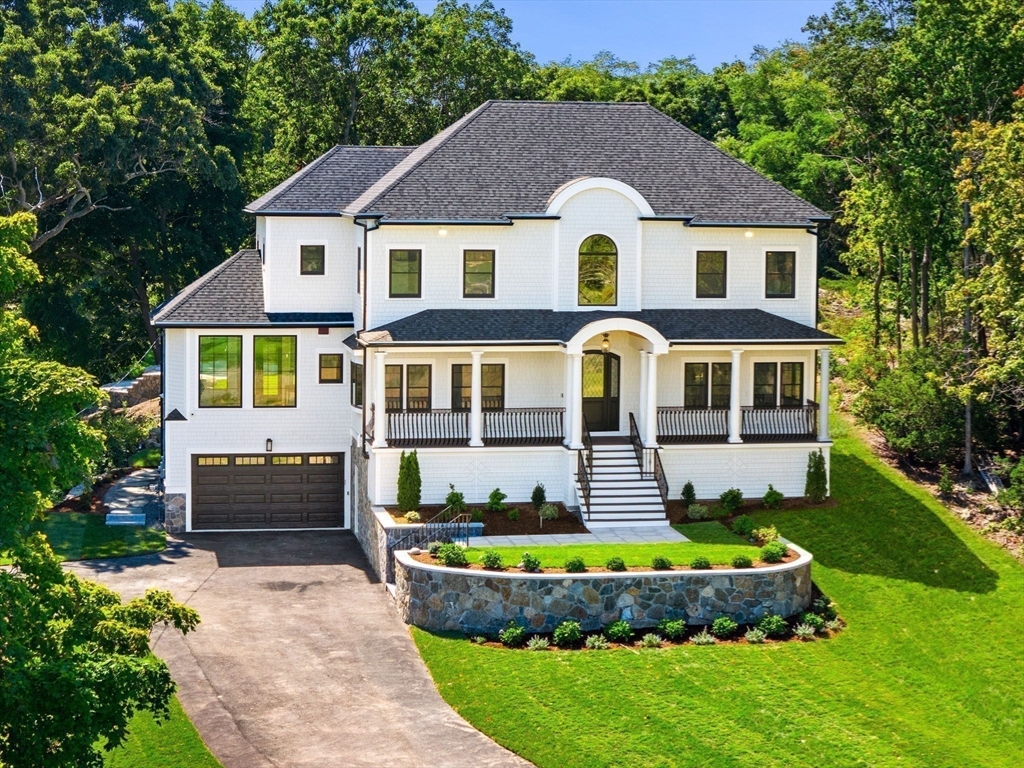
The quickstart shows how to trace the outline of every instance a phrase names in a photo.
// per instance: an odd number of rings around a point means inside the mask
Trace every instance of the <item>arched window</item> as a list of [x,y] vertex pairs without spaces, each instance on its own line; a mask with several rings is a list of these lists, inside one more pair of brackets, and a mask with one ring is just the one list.
[[582,306],[613,306],[617,304],[617,249],[615,243],[606,235],[592,235],[584,240],[579,249],[578,288],[578,304]]

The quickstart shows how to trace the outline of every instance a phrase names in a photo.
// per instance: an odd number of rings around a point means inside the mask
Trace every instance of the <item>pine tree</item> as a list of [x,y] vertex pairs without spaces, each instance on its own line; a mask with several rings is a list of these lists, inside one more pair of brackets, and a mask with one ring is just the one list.
[[809,453],[805,487],[805,497],[810,503],[819,504],[823,502],[828,494],[826,465],[822,451],[818,448],[818,451]]
[[399,511],[404,513],[418,510],[421,498],[421,483],[420,472],[416,450],[407,455],[403,450],[400,458],[397,500]]

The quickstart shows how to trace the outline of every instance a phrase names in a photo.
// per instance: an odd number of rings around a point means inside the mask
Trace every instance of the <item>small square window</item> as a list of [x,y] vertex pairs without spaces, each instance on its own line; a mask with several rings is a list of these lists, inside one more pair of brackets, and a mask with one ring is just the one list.
[[325,275],[325,245],[300,245],[300,273],[303,275]]
[[272,459],[272,465],[302,465],[302,456],[274,456]]
[[228,463],[228,458],[224,456],[201,457],[197,457],[197,462],[198,466],[226,466]]
[[234,459],[235,465],[242,466],[256,466],[265,465],[265,456],[239,456]]
[[310,455],[308,458],[308,463],[312,465],[324,465],[339,464],[340,462],[339,456],[335,455]]
[[331,353],[331,354],[319,354],[319,383],[343,383],[343,357],[341,354]]

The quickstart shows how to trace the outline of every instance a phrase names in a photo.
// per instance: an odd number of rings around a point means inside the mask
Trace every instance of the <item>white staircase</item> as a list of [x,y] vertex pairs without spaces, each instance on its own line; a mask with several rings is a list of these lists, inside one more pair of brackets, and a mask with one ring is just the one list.
[[577,477],[577,493],[581,501],[584,523],[588,529],[622,527],[668,526],[669,522],[657,483],[652,476],[642,477],[632,446],[628,444],[599,444],[593,446],[593,474],[590,486],[590,503],[588,512],[582,488]]

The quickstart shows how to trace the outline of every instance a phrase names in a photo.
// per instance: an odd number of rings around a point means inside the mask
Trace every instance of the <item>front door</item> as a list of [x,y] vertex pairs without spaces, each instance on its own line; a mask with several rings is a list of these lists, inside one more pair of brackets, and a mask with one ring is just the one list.
[[600,432],[619,431],[619,382],[620,360],[618,356],[611,353],[595,351],[585,353],[583,358],[582,393],[583,412],[588,428],[591,432]]

